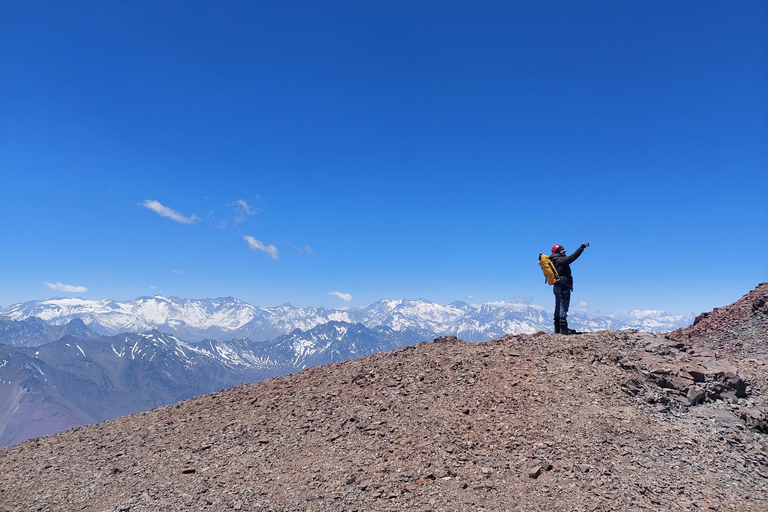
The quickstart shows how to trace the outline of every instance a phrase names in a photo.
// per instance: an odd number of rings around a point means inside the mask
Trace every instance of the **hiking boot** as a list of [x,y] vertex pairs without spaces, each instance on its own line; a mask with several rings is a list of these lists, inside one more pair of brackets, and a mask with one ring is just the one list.
[[561,327],[560,322],[559,320],[555,320],[554,325],[554,333],[556,334],[560,334],[561,332]]
[[569,328],[567,324],[567,320],[562,320],[561,323],[559,331],[561,334],[570,335],[581,334],[581,333],[575,330]]

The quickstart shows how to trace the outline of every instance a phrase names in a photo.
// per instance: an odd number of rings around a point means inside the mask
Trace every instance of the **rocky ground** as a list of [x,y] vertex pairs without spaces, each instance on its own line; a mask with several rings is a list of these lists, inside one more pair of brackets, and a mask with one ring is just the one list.
[[610,511],[621,510],[768,511],[768,438],[766,397],[768,309],[764,309],[768,283],[764,283],[737,303],[699,318],[691,327],[665,336],[631,331],[607,331],[574,336],[544,334],[510,336],[478,344],[447,337],[395,351],[305,370],[296,374],[233,388],[154,410],[29,441],[0,451],[0,511],[62,510],[133,511],[168,510],[339,511],[407,510],[436,511]]

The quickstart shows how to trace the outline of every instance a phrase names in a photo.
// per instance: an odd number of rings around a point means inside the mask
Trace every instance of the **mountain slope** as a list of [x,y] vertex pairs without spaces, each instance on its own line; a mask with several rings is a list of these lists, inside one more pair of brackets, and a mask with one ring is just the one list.
[[[272,511],[497,510],[556,511],[593,510],[703,510],[764,511],[768,492],[768,401],[759,389],[742,385],[733,373],[747,359],[735,352],[727,360],[701,349],[696,339],[678,341],[649,333],[605,331],[577,336],[543,334],[510,336],[478,344],[449,338],[308,369],[295,374],[244,385],[142,413],[25,442],[0,451],[2,506],[9,510],[75,510],[94,506],[109,510],[207,509]],[[768,360],[768,348],[757,344],[753,359]],[[689,391],[700,387],[705,394],[693,397]]]
[[268,346],[269,360],[274,361],[286,368],[298,369],[351,359],[378,352],[387,351],[404,346],[413,344],[424,339],[418,333],[408,330],[397,332],[387,327],[379,327],[372,330],[360,324],[351,324],[343,322],[332,321],[305,332],[297,329],[293,333],[279,337],[264,346]]
[[48,343],[67,336],[71,336],[82,339],[96,338],[100,334],[88,328],[80,318],[74,319],[63,325],[51,325],[36,317],[31,317],[18,321],[12,320],[8,317],[0,317],[0,344],[8,344],[16,346],[26,346],[33,347]]
[[143,510],[193,508],[288,511],[381,510],[591,510],[763,510],[766,494],[764,435],[754,431],[733,429],[728,419],[670,410],[621,390],[635,387],[637,375],[603,357],[623,344],[649,340],[608,335],[577,338],[545,335],[471,344],[448,339],[302,371],[298,374],[246,385],[147,412],[27,442],[0,452],[4,471],[0,479],[6,506],[21,509],[77,509],[97,502],[109,509]]
[[243,368],[231,368],[224,362],[172,336],[153,332],[85,340],[69,337],[34,348],[0,345],[0,423],[0,446],[16,443],[35,436],[50,434],[67,428],[101,421],[171,403],[245,382],[271,377],[280,373],[267,365],[253,365]]
[[768,282],[764,282],[730,306],[703,313],[696,317],[692,325],[674,331],[669,334],[670,338],[679,341],[697,339],[710,345],[719,350],[737,351],[746,355],[760,353],[768,343]]
[[[297,371],[303,368],[363,356],[412,344],[425,339],[411,331],[397,332],[385,327],[369,329],[360,324],[330,322],[305,332],[298,330],[269,342],[252,342],[248,340],[185,342],[173,336],[154,331],[142,334],[128,334],[84,340],[68,337],[33,348],[0,345],[0,434],[0,446],[6,446],[33,437],[50,434],[72,427],[105,420],[167,404],[227,387]],[[30,319],[18,322],[25,325]]]

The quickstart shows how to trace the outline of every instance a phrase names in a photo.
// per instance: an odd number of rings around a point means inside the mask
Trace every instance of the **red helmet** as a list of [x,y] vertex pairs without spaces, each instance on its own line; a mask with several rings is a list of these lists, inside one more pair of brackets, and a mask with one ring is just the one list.
[[562,247],[561,245],[557,244],[555,244],[552,248],[551,252],[554,254],[555,253],[559,251]]

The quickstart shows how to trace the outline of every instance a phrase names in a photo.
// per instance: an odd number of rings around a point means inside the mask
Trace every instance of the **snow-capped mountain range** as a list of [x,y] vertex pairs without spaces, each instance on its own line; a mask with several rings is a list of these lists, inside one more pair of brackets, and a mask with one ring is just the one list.
[[[444,335],[454,335],[469,341],[482,341],[508,334],[529,333],[552,330],[551,316],[542,306],[497,302],[478,305],[459,302],[443,305],[424,300],[382,300],[363,308],[351,309],[297,308],[287,304],[275,307],[257,307],[232,297],[212,299],[185,299],[159,296],[141,297],[130,301],[94,300],[63,298],[29,302],[0,308],[0,315],[16,321],[36,317],[53,326],[62,326],[75,319],[81,320],[92,330],[105,335],[112,335],[124,332],[145,332],[154,329],[174,335],[188,341],[240,339],[245,338],[255,341],[270,340],[298,329],[306,331],[333,321],[364,325],[369,328],[384,326],[396,331],[411,330],[422,334],[424,339]],[[595,315],[576,311],[569,316],[571,327],[586,331],[629,328],[655,332],[670,331],[690,324],[695,315],[675,315],[661,311],[635,311],[625,314]]]
[[49,434],[68,428],[145,410],[240,384],[295,372],[307,367],[342,361],[421,342],[424,337],[409,329],[397,331],[381,326],[371,329],[359,324],[331,321],[306,331],[297,330],[269,341],[255,342],[246,339],[225,341],[207,340],[197,343],[187,342],[173,335],[156,331],[100,336],[84,327],[80,319],[73,320],[58,332],[74,332],[52,342],[42,338],[53,333],[42,332],[37,318],[0,321],[0,407],[0,448],[32,437]]
[[[155,407],[238,384],[291,373],[310,366],[321,365],[403,347],[442,336],[453,335],[472,342],[493,339],[504,335],[550,330],[551,316],[542,307],[502,302],[474,305],[458,302],[442,305],[423,300],[383,300],[359,309],[296,308],[288,304],[272,308],[259,308],[234,298],[196,300],[157,296],[125,302],[76,299],[55,299],[30,302],[0,309],[0,447],[30,438]],[[599,316],[576,313],[570,317],[571,326],[584,330],[635,328],[648,331],[667,331],[691,324],[694,315],[678,316],[659,311],[639,311],[624,315]]]
[[151,331],[143,334],[125,333],[110,337],[80,338],[69,336],[36,347],[0,344],[0,447],[16,443],[32,437],[49,434],[68,428],[146,410],[251,381],[259,380],[287,373],[261,354],[237,342],[225,342],[221,345],[187,343],[171,335]]

